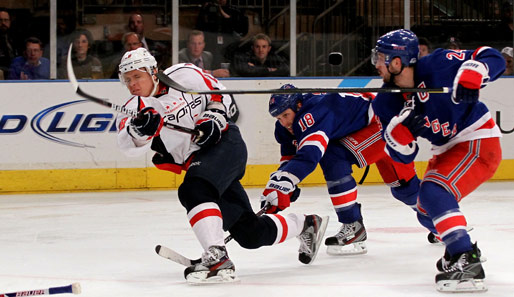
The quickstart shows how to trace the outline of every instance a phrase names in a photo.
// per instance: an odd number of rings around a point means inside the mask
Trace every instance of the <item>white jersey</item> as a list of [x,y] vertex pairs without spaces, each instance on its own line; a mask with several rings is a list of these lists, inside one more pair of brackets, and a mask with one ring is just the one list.
[[[211,101],[225,101],[221,95],[198,95],[186,94],[165,86],[160,83],[157,97],[146,97],[132,96],[125,105],[126,109],[139,110],[149,106],[153,107],[167,122],[187,128],[194,129],[197,119],[206,108],[207,104]],[[130,117],[119,113],[117,117],[118,137],[118,147],[128,156],[140,156],[149,151],[164,146],[166,152],[170,154],[175,165],[184,165],[192,154],[201,148],[193,142],[190,134],[163,127],[160,131],[160,136],[143,141],[134,139],[128,134],[127,127]],[[177,64],[163,71],[170,78],[188,89],[201,90],[224,89],[222,85],[213,77],[192,64]],[[227,101],[229,105],[231,101]]]

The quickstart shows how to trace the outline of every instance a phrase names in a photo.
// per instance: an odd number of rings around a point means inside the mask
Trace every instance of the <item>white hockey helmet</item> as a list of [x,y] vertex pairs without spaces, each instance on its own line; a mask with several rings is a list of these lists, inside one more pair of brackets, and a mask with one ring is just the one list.
[[122,84],[126,84],[125,83],[123,76],[124,73],[134,70],[139,70],[143,68],[151,75],[153,75],[157,69],[157,63],[154,57],[149,53],[147,49],[142,47],[135,50],[129,51],[124,54],[121,60],[119,67],[119,77]]

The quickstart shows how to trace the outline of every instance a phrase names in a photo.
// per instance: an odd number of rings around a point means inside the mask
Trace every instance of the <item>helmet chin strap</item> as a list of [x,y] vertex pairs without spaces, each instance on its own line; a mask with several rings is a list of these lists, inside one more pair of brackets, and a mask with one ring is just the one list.
[[404,69],[404,65],[402,63],[401,65],[401,69],[398,73],[394,73],[390,72],[389,67],[388,65],[387,69],[390,75],[389,83],[392,83],[396,85],[394,80],[396,76],[401,74],[402,73]]

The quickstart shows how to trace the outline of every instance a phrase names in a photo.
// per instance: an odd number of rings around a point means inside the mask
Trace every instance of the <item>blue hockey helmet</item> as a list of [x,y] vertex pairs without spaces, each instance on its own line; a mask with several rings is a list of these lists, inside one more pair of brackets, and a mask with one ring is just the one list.
[[[274,117],[279,115],[289,108],[296,112],[296,103],[303,98],[302,93],[293,93],[291,94],[275,94],[271,95],[269,102],[269,113]],[[296,89],[295,85],[289,84],[285,84],[279,89]]]
[[417,36],[412,31],[403,29],[398,30],[392,31],[383,35],[377,40],[375,48],[372,51],[372,57],[371,61],[373,65],[376,65],[378,58],[378,53],[383,53],[385,56],[385,64],[388,65],[395,56],[400,58],[403,66],[411,66],[417,63],[419,51],[419,45]]

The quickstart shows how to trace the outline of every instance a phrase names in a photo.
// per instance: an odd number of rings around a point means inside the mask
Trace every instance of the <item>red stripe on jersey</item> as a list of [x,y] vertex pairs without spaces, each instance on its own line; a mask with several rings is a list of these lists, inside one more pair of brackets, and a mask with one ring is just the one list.
[[493,119],[491,117],[486,123],[477,129],[477,130],[484,129],[491,129],[495,127],[495,123]]
[[304,144],[305,142],[310,141],[315,141],[319,142],[326,150],[326,148],[328,144],[326,140],[322,135],[318,134],[312,134],[303,139],[299,146],[300,149]]
[[491,47],[483,46],[478,48],[473,52],[472,57],[472,59],[475,60],[477,55],[479,54],[483,51],[490,48]]
[[462,214],[458,213],[454,216],[452,216],[445,219],[435,225],[436,229],[439,234],[443,234],[448,230],[455,227],[460,226],[466,226],[467,224],[465,218]]
[[288,226],[286,221],[283,216],[276,214],[275,217],[278,218],[282,226],[282,235],[279,241],[279,243],[284,242],[286,238],[288,233]]
[[350,193],[339,196],[331,197],[332,202],[334,206],[342,205],[356,200],[357,196],[357,190],[355,189]]
[[221,213],[219,209],[206,209],[201,211],[195,215],[190,219],[190,225],[193,227],[199,221],[203,219],[208,217],[212,217],[216,216],[222,218],[222,217]]
[[280,162],[288,161],[292,159],[294,156],[290,155],[286,156],[282,156],[280,159]]
[[[196,69],[194,69],[195,71],[199,73],[210,90],[215,90],[215,89],[212,84],[212,82],[199,71]],[[211,96],[211,100],[214,101],[218,102],[222,102],[222,95],[218,94],[212,94]]]

